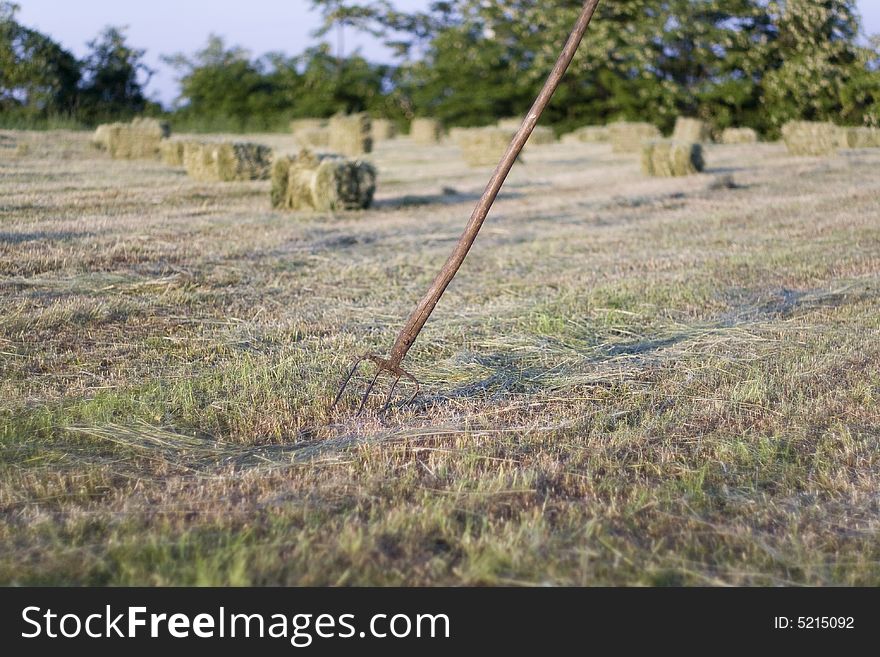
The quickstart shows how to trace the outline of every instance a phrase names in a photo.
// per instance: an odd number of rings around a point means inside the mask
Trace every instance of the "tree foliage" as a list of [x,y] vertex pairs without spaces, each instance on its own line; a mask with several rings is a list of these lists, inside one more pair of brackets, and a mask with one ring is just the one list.
[[[425,11],[401,12],[389,0],[310,0],[323,21],[314,35],[327,40],[294,56],[276,52],[255,56],[212,35],[200,51],[163,58],[178,71],[182,91],[174,107],[175,120],[194,130],[262,130],[280,128],[296,117],[326,117],[337,112],[365,111],[403,121],[418,116],[436,117],[448,125],[483,125],[504,116],[523,115],[547,77],[583,3],[576,0],[434,0]],[[620,119],[645,120],[669,130],[678,115],[697,116],[719,129],[747,125],[772,136],[790,119],[829,120],[847,124],[880,125],[880,39],[864,39],[855,0],[602,0],[586,38],[544,119],[559,130]],[[0,110],[45,115],[71,112],[87,121],[126,116],[152,109],[142,90],[151,73],[144,63],[144,51],[128,46],[123,29],[107,27],[90,46],[90,53],[81,63],[48,37],[16,22],[16,5],[0,2]],[[359,52],[346,50],[345,36],[357,29],[382,40],[396,57],[396,65],[371,64]]]

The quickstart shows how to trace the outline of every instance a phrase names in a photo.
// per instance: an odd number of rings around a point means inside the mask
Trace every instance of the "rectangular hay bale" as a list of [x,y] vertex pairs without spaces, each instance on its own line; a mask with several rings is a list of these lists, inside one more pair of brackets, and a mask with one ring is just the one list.
[[394,122],[388,119],[381,118],[377,119],[372,119],[372,126],[371,133],[374,143],[378,141],[384,141],[392,139],[397,136],[397,128]]
[[552,144],[556,142],[556,135],[552,128],[544,126],[536,126],[530,136],[526,146],[536,146]]
[[702,171],[705,165],[702,151],[702,147],[700,143],[674,140],[652,140],[642,144],[642,171],[647,175],[657,177],[674,177],[690,175]]
[[162,160],[167,166],[174,167],[182,167],[184,164],[184,158],[185,142],[177,139],[163,139],[160,146]]
[[609,140],[612,145],[612,151],[616,153],[635,153],[640,152],[643,142],[660,138],[661,134],[658,128],[652,124],[644,122],[621,122],[612,123],[608,126]]
[[441,125],[437,120],[426,118],[417,118],[412,121],[410,129],[410,138],[415,142],[421,144],[434,144],[439,142],[443,134],[443,130]]
[[869,127],[840,127],[838,135],[838,144],[840,148],[880,148],[880,129]]
[[346,158],[333,154],[316,155],[306,150],[293,157],[280,158],[273,164],[271,195],[273,207],[292,210],[308,210],[320,212],[366,209],[371,205],[376,187],[376,169],[369,163],[359,160]]
[[738,128],[730,127],[723,130],[720,141],[724,144],[742,144],[757,143],[758,139],[757,132],[751,128]]
[[144,118],[138,118],[129,123],[115,123],[108,126],[100,126],[92,140],[96,141],[101,140],[106,145],[106,149],[114,159],[156,159],[160,154],[162,140],[170,137],[170,130],[167,124],[154,119]]
[[793,121],[785,124],[782,128],[782,137],[789,154],[799,156],[826,156],[835,154],[839,144],[839,129],[834,123],[827,122]]
[[209,182],[224,182],[254,180],[263,180],[269,178],[272,150],[265,145],[240,142],[187,142],[184,147],[183,158],[188,175],[197,180]]
[[356,157],[371,152],[373,144],[371,133],[371,119],[366,113],[358,113],[350,115],[338,114],[332,117],[329,122],[329,150],[350,157]]
[[493,127],[467,129],[461,132],[458,141],[458,145],[462,153],[463,158],[470,167],[494,166],[498,164],[514,136],[516,131]]
[[677,141],[702,143],[711,141],[711,131],[709,125],[704,121],[694,118],[679,116],[676,120],[672,138]]
[[584,126],[562,136],[561,142],[565,143],[604,143],[610,141],[609,129],[605,126],[594,126]]

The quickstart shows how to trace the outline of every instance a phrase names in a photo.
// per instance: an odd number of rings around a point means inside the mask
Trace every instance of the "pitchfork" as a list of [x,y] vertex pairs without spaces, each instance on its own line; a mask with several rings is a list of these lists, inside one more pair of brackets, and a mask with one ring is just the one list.
[[342,383],[330,409],[338,404],[355,373],[363,362],[368,361],[376,365],[376,371],[361,398],[357,413],[363,412],[368,399],[380,376],[384,371],[393,379],[380,412],[386,412],[391,405],[394,392],[401,379],[411,381],[416,389],[404,404],[408,405],[414,401],[419,392],[419,383],[415,377],[401,367],[402,362],[446,289],[464,261],[507,176],[545,109],[559,85],[581,42],[598,4],[599,0],[587,0],[574,28],[544,86],[507,149],[475,207],[464,231],[450,256],[400,332],[387,358],[372,354],[365,354],[356,360]]

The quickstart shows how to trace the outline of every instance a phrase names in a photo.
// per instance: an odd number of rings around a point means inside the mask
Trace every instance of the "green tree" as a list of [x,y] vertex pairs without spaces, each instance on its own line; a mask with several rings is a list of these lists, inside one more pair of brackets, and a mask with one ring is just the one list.
[[143,112],[149,104],[143,90],[154,72],[142,62],[146,51],[130,47],[125,40],[125,28],[107,26],[89,45],[90,53],[83,63],[84,79],[81,94],[80,110],[83,116],[93,121],[130,117]]
[[80,76],[80,67],[76,58],[47,36],[16,22],[17,4],[2,2],[0,6],[0,109],[5,113],[16,113],[33,118],[44,118],[55,115],[71,115],[76,109]]
[[859,17],[854,0],[788,0],[770,3],[769,10],[779,31],[778,55],[781,65],[764,77],[765,92],[764,106],[771,124],[775,129],[791,119],[828,120],[846,123],[862,123],[867,110],[880,99],[880,79],[868,67],[871,56],[867,49],[859,47],[856,42],[859,31]]
[[181,53],[162,58],[180,73],[181,94],[176,102],[179,117],[205,130],[218,129],[244,130],[249,129],[267,129],[276,115],[283,109],[284,97],[265,74],[264,63],[260,61],[251,61],[249,53],[240,47],[227,47],[221,36],[210,35],[206,46],[191,57]]

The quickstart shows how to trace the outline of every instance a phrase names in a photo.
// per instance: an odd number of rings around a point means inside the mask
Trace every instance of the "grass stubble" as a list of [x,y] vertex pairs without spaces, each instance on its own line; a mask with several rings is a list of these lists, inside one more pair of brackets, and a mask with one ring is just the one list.
[[[635,156],[611,154],[608,144],[558,144],[535,149],[516,167],[474,249],[406,362],[426,386],[416,405],[379,417],[327,412],[328,401],[352,356],[367,349],[387,350],[402,321],[447,256],[486,177],[463,166],[454,146],[382,141],[369,157],[381,171],[374,210],[314,215],[271,211],[266,182],[201,183],[156,162],[115,163],[89,147],[87,134],[0,132],[0,582],[5,584],[628,585],[880,585],[880,428],[880,187],[878,151],[851,150],[829,159],[791,158],[778,143],[706,147],[707,172],[681,179],[645,179]],[[281,152],[294,148],[291,136],[248,136]]]

